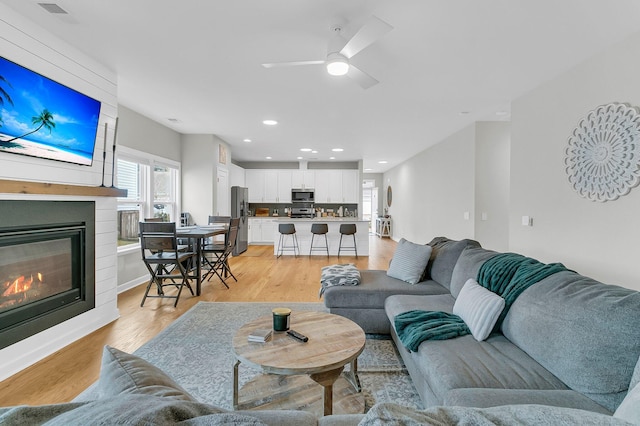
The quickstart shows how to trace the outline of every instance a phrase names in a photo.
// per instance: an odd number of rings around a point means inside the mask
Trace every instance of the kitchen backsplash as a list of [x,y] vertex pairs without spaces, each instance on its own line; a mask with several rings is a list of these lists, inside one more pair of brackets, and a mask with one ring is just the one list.
[[[268,209],[270,217],[276,214],[279,216],[287,216],[285,209],[289,212],[293,204],[277,204],[249,203],[249,211],[251,216],[255,216],[257,209]],[[326,213],[329,209],[336,213],[342,206],[344,216],[348,215],[351,216],[357,211],[357,204],[314,204],[314,209],[323,209]]]

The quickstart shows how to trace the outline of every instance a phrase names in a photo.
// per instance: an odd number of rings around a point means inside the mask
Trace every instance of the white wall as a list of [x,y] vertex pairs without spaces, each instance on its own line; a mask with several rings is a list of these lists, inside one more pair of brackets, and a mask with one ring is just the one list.
[[[0,153],[0,178],[97,186],[101,183],[104,123],[109,122],[108,147],[113,139],[113,132],[117,110],[117,86],[115,73],[67,45],[62,41],[47,33],[4,5],[0,3],[0,51],[2,56],[92,97],[102,102],[96,153],[91,167],[77,165],[4,153]],[[8,347],[0,350],[0,381],[67,345],[116,319],[119,315],[117,308],[116,258],[116,202],[115,198],[97,197],[48,196],[13,194],[3,194],[0,186],[0,200],[17,199],[94,200],[96,204],[96,308]],[[106,169],[107,173],[106,182],[110,182],[111,159],[108,155]]]
[[181,134],[146,117],[122,105],[119,104],[118,143],[122,145],[133,149],[176,161],[181,161]]
[[476,122],[475,201],[475,239],[481,242],[483,247],[498,251],[508,251],[509,236],[509,224],[509,184],[510,122],[505,122]]
[[[569,136],[581,118],[599,105],[614,102],[624,102],[640,107],[640,34],[637,34],[579,66],[539,87],[517,100],[512,104],[512,124],[510,216],[510,249],[539,259],[546,262],[559,261],[583,274],[605,282],[640,290],[640,270],[638,266],[638,241],[640,237],[638,214],[640,210],[640,188],[635,188],[627,195],[613,202],[597,203],[581,198],[569,186],[563,165],[564,151]],[[522,215],[533,216],[533,227],[521,226]]]
[[230,164],[230,187],[235,186],[246,187],[245,170],[241,167],[234,164]]
[[[474,199],[475,185],[474,181],[475,171],[475,126],[471,125],[452,135],[440,143],[422,152],[384,174],[382,191],[385,207],[387,188],[391,184],[393,196],[389,213],[392,217],[392,233],[395,240],[402,238],[418,243],[427,243],[435,236],[446,236],[453,239],[474,238]],[[471,218],[465,221],[464,212],[469,212]]]
[[[181,134],[172,130],[120,104],[118,110],[119,117],[118,124],[118,145],[176,161],[181,161]],[[121,292],[147,281],[149,277],[148,271],[141,260],[140,249],[128,251],[118,254],[118,269],[117,273],[118,291]]]
[[[215,135],[183,135],[181,139],[182,171],[182,210],[190,213],[195,223],[204,224],[208,223],[208,216],[214,214],[217,210],[217,192],[216,183],[218,167],[227,171],[231,162],[231,153],[228,145]],[[227,155],[226,164],[221,164],[219,156],[221,145],[225,148]],[[230,209],[230,199],[228,203]]]
[[101,107],[95,153],[91,167],[0,152],[0,175],[10,179],[17,179],[75,184],[100,185],[102,177],[102,150],[104,139],[104,124],[108,122],[106,179],[109,183],[112,160],[110,147],[112,143],[117,113],[117,79],[114,72],[72,48],[4,5],[0,3],[0,54],[4,57],[60,83],[100,101]]

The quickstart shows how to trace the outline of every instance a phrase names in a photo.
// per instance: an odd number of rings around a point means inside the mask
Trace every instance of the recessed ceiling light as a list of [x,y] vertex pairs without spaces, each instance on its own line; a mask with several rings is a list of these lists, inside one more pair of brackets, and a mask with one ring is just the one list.
[[279,123],[275,120],[269,119],[265,120],[263,120],[263,124],[270,126],[273,126],[278,124]]
[[297,157],[298,160],[302,160],[304,158],[300,156]]
[[332,157],[334,156],[328,158],[331,160],[335,160],[336,158],[337,157]]
[[364,171],[371,171],[374,169],[369,168],[365,168]]
[[378,161],[379,164],[386,164],[389,162],[385,160],[381,160],[383,161]]
[[247,138],[242,141],[248,143],[252,142],[252,140]]
[[311,150],[312,154],[316,154],[319,152],[317,150],[313,150],[312,152]]
[[342,152],[345,150],[341,148],[333,148],[332,151],[335,152]]
[[269,160],[273,158],[270,156],[266,156],[268,157],[264,157]]
[[303,148],[301,149],[300,150],[300,151],[305,152],[310,152],[313,150],[310,148]]

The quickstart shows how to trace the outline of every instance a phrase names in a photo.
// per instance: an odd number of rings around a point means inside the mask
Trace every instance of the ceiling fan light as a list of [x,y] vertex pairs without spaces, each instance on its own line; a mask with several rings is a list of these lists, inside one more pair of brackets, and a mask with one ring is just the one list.
[[329,56],[329,57],[326,63],[327,72],[331,75],[336,76],[341,76],[346,74],[349,70],[349,64],[347,60],[343,55],[337,54],[333,54]]

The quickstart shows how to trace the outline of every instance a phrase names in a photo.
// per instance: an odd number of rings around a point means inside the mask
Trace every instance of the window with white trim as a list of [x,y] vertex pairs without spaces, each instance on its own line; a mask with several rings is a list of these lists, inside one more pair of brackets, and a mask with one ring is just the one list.
[[118,188],[127,190],[127,197],[118,198],[117,218],[118,238],[118,248],[128,248],[138,244],[139,222],[147,218],[160,218],[164,221],[172,222],[179,222],[180,215],[179,211],[180,166],[178,162],[122,147],[116,159],[116,179]]

